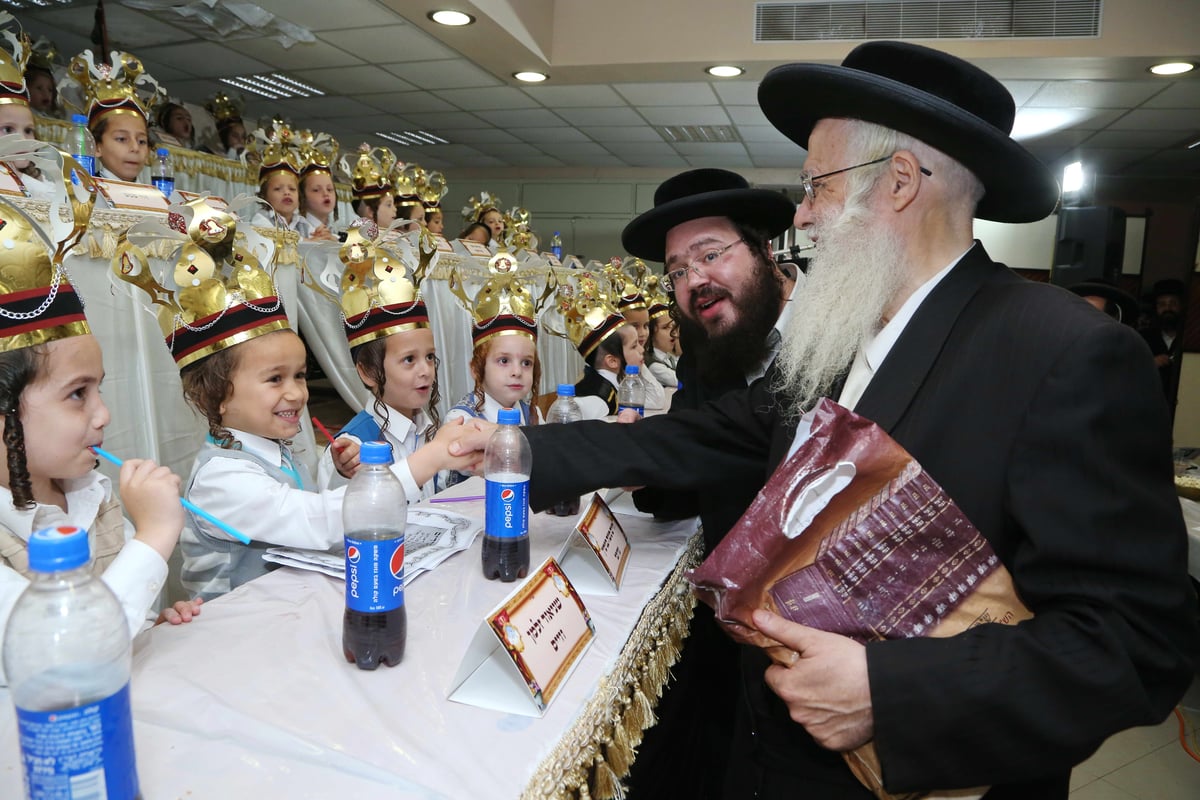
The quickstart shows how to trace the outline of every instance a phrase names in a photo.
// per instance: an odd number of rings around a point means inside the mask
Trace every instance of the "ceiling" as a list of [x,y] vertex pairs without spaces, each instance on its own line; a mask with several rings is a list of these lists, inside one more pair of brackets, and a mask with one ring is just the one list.
[[[170,6],[203,7],[199,0],[109,0],[106,7],[112,45],[136,53],[171,95],[197,104],[222,87],[222,76],[282,72],[324,90],[325,97],[277,102],[246,95],[248,117],[281,113],[299,125],[329,131],[347,148],[363,140],[391,147],[401,159],[458,173],[506,175],[680,169],[712,165],[739,170],[763,183],[797,172],[804,152],[771,127],[756,104],[757,81],[774,64],[799,60],[838,62],[856,42],[754,43],[752,0],[604,0],[479,0],[444,4],[470,12],[478,21],[464,29],[443,28],[425,18],[437,0],[258,0],[257,6],[313,33],[313,42],[284,46],[257,31],[199,36]],[[970,59],[1003,80],[1018,104],[1018,124],[1051,119],[1058,128],[1024,141],[1035,154],[1055,166],[1080,158],[1099,174],[1139,191],[1193,199],[1200,194],[1200,147],[1186,148],[1200,138],[1200,74],[1158,79],[1145,70],[1153,61],[1182,58],[1200,62],[1200,1],[1105,0],[1099,37],[1063,39],[943,40],[936,45]],[[49,36],[67,56],[90,46],[94,4],[87,0],[60,7],[15,12],[31,34]],[[724,126],[730,141],[673,142],[664,137],[661,126]],[[425,130],[450,142],[416,147],[397,146],[376,136],[376,132]],[[747,67],[745,76],[729,80],[708,79],[704,66],[730,62]],[[521,84],[510,75],[521,68],[549,72],[551,80],[536,86]]]

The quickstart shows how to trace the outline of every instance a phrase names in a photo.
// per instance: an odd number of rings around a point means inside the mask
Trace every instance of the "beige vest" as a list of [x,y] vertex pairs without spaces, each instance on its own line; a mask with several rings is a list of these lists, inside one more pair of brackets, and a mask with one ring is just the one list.
[[[91,527],[90,533],[92,552],[92,573],[100,577],[125,544],[124,519],[121,504],[114,496],[101,503],[95,522]],[[27,542],[0,524],[0,562],[27,577],[31,577],[28,562]]]

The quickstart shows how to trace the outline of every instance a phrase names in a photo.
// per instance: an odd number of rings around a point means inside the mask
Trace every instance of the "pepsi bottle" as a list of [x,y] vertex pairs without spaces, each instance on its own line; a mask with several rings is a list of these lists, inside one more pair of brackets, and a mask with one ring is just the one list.
[[[557,388],[557,398],[548,411],[547,423],[568,423],[580,421],[582,417],[582,412],[575,398],[576,394],[574,384],[559,384]],[[553,516],[574,516],[578,514],[580,509],[580,497],[558,502],[547,511]]]
[[499,428],[492,434],[485,448],[484,463],[485,493],[485,526],[482,553],[483,577],[509,582],[526,577],[530,565],[528,488],[532,464],[531,447],[519,427],[520,413],[517,409],[501,409],[498,415]]
[[141,797],[135,759],[130,699],[131,639],[125,611],[106,583],[92,575],[87,531],[71,525],[36,531],[27,542],[31,583],[14,603],[0,650],[16,711],[26,794],[29,798],[106,797],[110,800],[133,800]]
[[618,388],[618,414],[622,411],[628,409],[636,411],[639,417],[645,417],[645,386],[640,376],[640,370],[638,366],[630,364],[625,367],[625,374]]
[[346,603],[343,623],[343,649],[346,660],[365,670],[375,670],[380,663],[395,667],[403,659],[406,641],[407,619],[404,598],[404,532],[407,514],[407,501],[403,487],[391,470],[392,458],[391,444],[383,442],[362,442],[359,455],[361,466],[349,483],[343,501],[343,516],[345,543]]

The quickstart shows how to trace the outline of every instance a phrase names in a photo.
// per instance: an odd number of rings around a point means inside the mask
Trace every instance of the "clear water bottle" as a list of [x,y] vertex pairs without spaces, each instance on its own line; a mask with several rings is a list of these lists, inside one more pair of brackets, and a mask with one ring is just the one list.
[[[550,408],[547,417],[547,423],[568,423],[580,421],[582,417],[582,412],[575,398],[576,394],[573,384],[559,384],[557,388],[557,398]],[[549,513],[556,516],[574,516],[578,514],[580,509],[580,501],[578,496],[572,500],[562,501],[549,508]]]
[[636,411],[641,418],[645,416],[645,400],[646,390],[640,374],[640,368],[635,365],[626,365],[625,374],[618,388],[618,414],[625,409],[631,409]]
[[563,256],[563,243],[561,235],[559,231],[555,231],[550,242],[550,249],[553,254],[559,261],[561,264]]
[[531,447],[520,429],[520,412],[515,409],[501,409],[498,414],[499,428],[492,434],[485,448],[484,463],[485,493],[485,525],[482,555],[483,577],[509,582],[526,577],[530,565],[528,488],[532,465]]
[[406,641],[407,619],[404,598],[404,534],[407,515],[407,499],[402,484],[389,468],[393,461],[391,445],[385,442],[362,442],[359,454],[361,466],[350,481],[343,499],[343,517],[345,544],[346,604],[343,622],[343,648],[346,659],[361,669],[374,670],[381,663],[394,667],[403,659]]
[[153,169],[152,180],[153,185],[169,199],[174,190],[174,181],[170,153],[168,149],[161,147],[156,151],[157,160]]
[[[69,153],[90,176],[97,176],[96,151],[96,143],[87,126],[87,117],[81,114],[76,114],[71,117],[72,126],[68,141]],[[72,176],[73,181],[78,185],[78,179]]]
[[4,668],[16,708],[26,791],[29,798],[106,797],[110,800],[131,800],[140,796],[134,750],[130,697],[131,640],[125,612],[108,586],[92,575],[87,531],[70,525],[36,531],[29,539],[28,552],[32,581],[13,606],[2,645]]

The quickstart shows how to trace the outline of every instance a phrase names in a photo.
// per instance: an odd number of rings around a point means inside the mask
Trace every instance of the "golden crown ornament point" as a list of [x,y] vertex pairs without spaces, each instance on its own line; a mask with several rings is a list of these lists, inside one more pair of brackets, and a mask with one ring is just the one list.
[[[419,192],[422,184],[427,180],[428,174],[426,170],[416,163],[406,163],[398,162],[392,176],[392,183],[397,207],[419,205],[423,205]],[[407,218],[407,215],[398,214],[398,216]]]
[[246,165],[249,180],[260,183],[266,180],[272,172],[287,171],[299,177],[303,162],[300,140],[296,133],[286,122],[276,119],[269,130],[262,128],[256,129],[248,142],[241,161]]
[[315,132],[306,129],[298,132],[296,136],[298,141],[300,165],[300,172],[302,176],[314,173],[322,172],[332,176],[333,167],[338,155],[339,145],[336,139],[324,132]]
[[237,96],[232,96],[222,90],[210,97],[205,103],[204,107],[213,118],[217,127],[222,128],[241,121],[245,104],[244,98]]
[[418,186],[418,193],[427,214],[437,211],[441,211],[441,202],[449,190],[445,177],[441,172],[433,171],[426,174],[423,181]]
[[364,142],[357,148],[357,153],[352,162],[350,154],[343,155],[339,162],[342,172],[350,178],[354,201],[370,200],[380,198],[384,195],[392,192],[391,176],[396,163],[396,158],[392,151],[385,147],[373,147]]
[[[137,223],[122,237],[111,265],[115,277],[144,291],[157,318],[167,346],[180,370],[233,345],[290,327],[270,271],[275,251],[268,241],[253,233],[241,232],[236,215],[212,205],[205,196],[171,208],[183,219],[185,233],[164,229],[159,223]],[[158,239],[176,241],[180,246],[169,280],[154,276],[144,250],[135,241]],[[255,254],[265,247],[266,258]]]
[[500,199],[486,191],[481,191],[478,199],[473,196],[468,199],[467,205],[462,208],[463,219],[469,223],[482,222],[482,217],[490,211],[499,211],[501,204]]
[[647,309],[647,303],[643,288],[650,268],[640,259],[631,256],[623,262],[615,256],[604,269],[604,274],[610,285],[610,294],[616,302],[617,308],[621,311]]
[[472,329],[473,345],[477,347],[497,336],[521,335],[537,342],[537,314],[552,295],[556,284],[551,275],[542,294],[536,300],[525,281],[518,276],[519,263],[516,256],[502,248],[488,261],[488,275],[473,299],[468,294],[463,277],[457,267],[450,274],[448,284],[451,291],[473,318]]
[[584,272],[572,275],[571,281],[559,283],[556,294],[556,312],[561,324],[557,326],[547,321],[545,328],[553,334],[570,340],[582,357],[586,360],[601,342],[613,332],[628,323],[609,299],[605,288],[607,280],[590,272]]
[[110,56],[111,64],[97,63],[91,50],[85,50],[70,61],[66,75],[59,85],[60,92],[69,108],[87,114],[89,127],[93,127],[103,117],[110,114],[131,114],[139,116],[148,124],[155,110],[166,98],[166,92],[153,77],[145,72],[143,63],[135,55],[114,50]]

